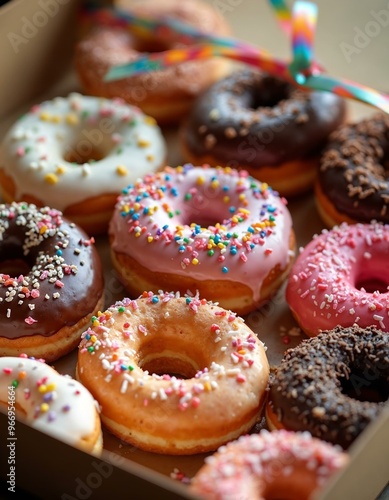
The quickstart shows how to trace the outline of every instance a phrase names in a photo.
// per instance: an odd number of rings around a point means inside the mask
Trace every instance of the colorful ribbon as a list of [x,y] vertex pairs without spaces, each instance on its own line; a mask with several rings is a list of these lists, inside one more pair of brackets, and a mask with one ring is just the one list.
[[189,61],[205,59],[216,56],[223,57],[249,65],[308,89],[328,91],[341,96],[357,100],[374,106],[389,114],[389,95],[382,93],[363,85],[344,79],[332,77],[324,73],[324,68],[313,59],[313,42],[317,17],[317,6],[309,1],[296,1],[291,12],[283,0],[270,0],[281,27],[290,38],[292,47],[292,60],[288,62],[274,57],[267,52],[246,42],[227,37],[218,37],[211,34],[198,31],[194,28],[176,20],[168,19],[160,20],[136,16],[128,12],[117,9],[110,10],[102,9],[96,11],[93,18],[101,24],[124,26],[139,36],[150,37],[161,35],[166,39],[192,45],[188,47],[174,49],[163,52],[151,54],[124,65],[112,67],[105,76],[105,81],[111,81],[150,71],[160,70]]

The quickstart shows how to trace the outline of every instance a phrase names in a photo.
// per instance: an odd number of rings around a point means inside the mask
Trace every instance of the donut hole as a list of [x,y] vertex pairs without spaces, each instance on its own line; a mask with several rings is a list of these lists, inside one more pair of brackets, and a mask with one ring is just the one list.
[[163,342],[154,340],[142,346],[138,352],[138,365],[142,370],[147,371],[151,374],[176,376],[176,378],[185,379],[193,378],[198,371],[205,365],[204,361],[201,356],[194,347],[178,341],[174,342]]
[[282,101],[289,98],[290,92],[290,85],[287,83],[274,78],[268,77],[270,78],[263,78],[260,84],[252,89],[251,98],[250,102],[248,103],[248,107],[254,110],[265,107],[274,107]]
[[99,161],[103,159],[109,155],[113,149],[112,138],[110,134],[103,133],[97,126],[96,129],[84,130],[81,135],[77,137],[75,141],[69,145],[67,145],[63,154],[63,159],[67,162],[80,165],[87,163],[91,163]]
[[364,402],[364,401],[373,403],[386,402],[389,398],[389,387],[387,379],[376,369],[373,367],[361,369],[358,367],[352,367],[348,378],[343,378],[340,380],[342,393],[353,399]]
[[355,286],[358,290],[364,291],[368,293],[372,293],[376,292],[383,293],[387,293],[389,290],[389,283],[378,276],[364,274],[357,277],[356,281]]
[[27,257],[23,255],[22,246],[17,244],[8,244],[6,243],[2,245],[0,256],[0,273],[13,277],[17,277],[21,275],[28,275],[31,271],[34,264],[34,260],[31,254]]

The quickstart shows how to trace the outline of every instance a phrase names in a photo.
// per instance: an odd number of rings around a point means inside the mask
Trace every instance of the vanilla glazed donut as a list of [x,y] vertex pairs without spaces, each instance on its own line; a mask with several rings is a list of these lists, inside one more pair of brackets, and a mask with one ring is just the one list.
[[362,328],[355,325],[347,328],[338,327],[330,331],[325,331],[316,337],[305,340],[293,349],[288,350],[270,380],[269,402],[266,408],[266,417],[269,428],[273,430],[283,428],[295,431],[306,430],[318,438],[348,448],[370,423],[376,420],[389,399],[389,335],[374,327]]
[[17,417],[32,427],[55,438],[89,453],[100,455],[102,448],[102,436],[98,405],[89,392],[82,384],[68,376],[61,375],[42,360],[28,359],[25,354],[18,357],[0,357],[0,410],[10,413],[11,408]]
[[348,456],[338,447],[312,437],[308,432],[295,433],[281,430],[273,432],[263,430],[258,434],[246,435],[222,447],[213,455],[206,458],[205,464],[197,473],[191,483],[189,488],[191,492],[207,500],[262,500],[272,498],[286,498],[290,500],[309,500],[313,498],[313,494],[318,492],[334,474],[341,470],[348,462]]
[[145,116],[139,109],[125,104],[119,99],[113,100],[99,99],[74,93],[65,98],[59,97],[35,106],[12,126],[2,142],[0,149],[0,189],[5,202],[24,201],[41,206],[47,205],[56,208],[82,227],[90,234],[97,234],[105,231],[118,195],[123,187],[146,173],[162,167],[166,156],[165,142],[153,118]]
[[[154,32],[150,39],[140,32],[131,34],[124,28],[100,27],[87,34],[77,45],[75,55],[75,65],[80,82],[86,93],[107,97],[121,97],[128,103],[138,106],[147,114],[151,115],[161,124],[171,123],[180,120],[189,110],[195,97],[216,80],[226,75],[230,67],[229,63],[221,58],[214,58],[204,61],[191,61],[167,69],[129,77],[120,80],[108,82],[104,81],[105,74],[112,66],[128,63],[148,53],[182,47],[182,43],[178,43],[169,39],[163,30]],[[221,36],[231,35],[229,25],[222,15],[209,4],[198,0],[164,0],[163,2],[154,0],[143,0],[135,2],[122,1],[116,6],[125,8],[135,15],[160,19],[165,17],[183,22],[201,31]]]
[[283,80],[252,70],[240,70],[217,82],[198,97],[187,118],[182,125],[180,133],[183,155],[186,160],[196,164],[208,163],[212,166],[228,166],[246,170],[254,177],[269,184],[283,195],[288,196],[300,193],[311,187],[316,176],[320,153],[330,133],[340,125],[345,117],[345,102],[337,96],[326,92],[304,91]]
[[46,207],[39,209],[33,205],[22,203],[0,204],[0,356],[16,356],[22,353],[52,361],[76,348],[92,314],[96,314],[103,306],[103,276],[100,258],[91,238],[73,223],[68,220],[57,210]]
[[178,293],[161,293],[144,292],[138,300],[123,299],[92,320],[92,325],[83,335],[78,354],[77,377],[90,391],[100,404],[102,422],[116,436],[144,450],[167,454],[191,454],[213,450],[230,440],[249,431],[261,417],[269,373],[269,367],[263,344],[241,318],[233,313],[197,297],[180,297]]
[[296,260],[289,275],[286,291],[286,300],[296,320],[307,335],[314,336],[322,330],[330,330],[339,325],[346,327],[356,324],[362,327],[374,325],[385,331],[389,331],[389,226],[374,222],[370,224],[361,224],[349,225],[344,223],[329,230],[324,230],[320,235],[316,235],[310,243],[305,247]]
[[367,223],[373,220],[389,223],[389,184],[386,164],[389,148],[389,116],[382,113],[353,124],[348,124],[341,127],[330,136],[329,142],[321,158],[319,172],[315,186],[316,202],[320,214],[326,225],[330,227],[343,222],[354,223],[358,222]]
[[240,314],[246,314],[260,306],[276,292],[289,272],[294,256],[295,241],[291,218],[285,201],[266,184],[255,181],[246,172],[229,169],[197,167],[188,164],[175,169],[169,168],[156,174],[152,174],[125,189],[116,206],[109,228],[112,261],[117,273],[132,297],[136,297],[144,290],[174,289],[184,294],[189,290],[194,294],[199,291],[200,295]]

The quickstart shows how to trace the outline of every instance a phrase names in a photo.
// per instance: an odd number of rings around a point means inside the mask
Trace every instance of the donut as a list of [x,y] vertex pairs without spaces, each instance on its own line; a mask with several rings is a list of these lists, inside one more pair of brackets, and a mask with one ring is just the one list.
[[387,168],[385,164],[389,147],[389,116],[382,113],[353,124],[343,125],[330,136],[329,142],[320,160],[320,168],[315,187],[316,203],[320,214],[325,224],[329,227],[345,222],[352,223],[368,223],[373,220],[389,223],[389,184],[387,174]]
[[187,164],[176,169],[168,168],[161,172],[150,175],[125,189],[117,204],[109,226],[112,261],[119,277],[132,297],[137,297],[144,290],[159,290],[174,289],[182,293],[199,291],[200,295],[240,314],[246,314],[260,306],[276,292],[288,274],[293,260],[295,241],[290,214],[286,207],[286,202],[266,184],[254,181],[246,172],[229,169],[198,167]]
[[213,166],[226,166],[245,169],[254,177],[268,183],[276,190],[286,196],[298,194],[308,189],[313,183],[319,163],[319,154],[330,133],[341,124],[345,116],[345,104],[341,98],[326,92],[310,92],[301,90],[282,80],[253,70],[237,71],[212,85],[203,94],[198,97],[180,131],[180,142],[185,160],[198,164],[207,163]]
[[373,326],[364,328],[355,325],[347,328],[337,327],[330,331],[325,331],[316,337],[304,340],[297,347],[288,350],[270,380],[269,402],[266,409],[267,422],[270,429],[284,428],[295,431],[308,430],[314,437],[348,448],[370,423],[375,420],[387,402],[389,395],[389,334],[384,332]]
[[30,203],[0,204],[0,356],[16,356],[22,353],[52,361],[76,348],[80,340],[80,336],[89,323],[90,316],[103,307],[103,276],[100,258],[92,239],[73,223],[63,217],[60,211],[48,207],[38,208]]
[[5,137],[0,148],[0,188],[4,201],[25,201],[40,206],[55,207],[91,234],[97,234],[105,231],[118,195],[123,187],[148,172],[163,167],[166,155],[165,142],[153,118],[145,116],[138,108],[128,106],[120,100],[104,100],[74,93],[65,98],[56,98],[36,106],[13,125]]
[[204,499],[211,500],[261,500],[273,498],[286,498],[292,500],[308,500],[313,498],[313,494],[323,487],[331,476],[341,470],[348,462],[348,456],[338,447],[314,438],[307,432],[296,433],[282,430],[271,433],[263,429],[259,434],[245,435],[221,448],[213,455],[206,458],[205,463],[192,480],[188,490]]
[[356,324],[362,327],[374,325],[385,331],[389,331],[389,226],[375,222],[369,224],[360,224],[350,225],[343,223],[329,231],[325,230],[308,244],[297,258],[289,275],[286,291],[286,300],[293,314],[303,331],[310,336],[315,336],[322,330],[330,330],[339,325],[346,327]]
[[[104,77],[109,68],[135,60],[146,53],[167,50],[180,47],[183,45],[167,38],[165,31],[155,31],[151,40],[140,33],[133,35],[123,28],[100,27],[85,35],[77,45],[75,56],[75,66],[81,84],[86,93],[106,97],[120,97],[129,103],[138,106],[147,114],[152,116],[161,124],[176,122],[186,115],[192,104],[195,97],[216,80],[226,75],[229,65],[225,59],[215,58],[204,61],[191,61],[166,69],[109,82],[104,81]],[[129,9],[132,14],[155,18],[171,18],[185,23],[199,30],[221,36],[230,35],[230,29],[224,17],[209,4],[196,0],[164,0],[163,2],[154,0],[143,0],[136,2],[121,2],[116,5]]]
[[26,355],[19,357],[0,357],[0,410],[8,411],[8,416],[15,415],[30,426],[57,439],[65,442],[86,452],[99,455],[102,449],[102,434],[98,408],[94,399],[82,384],[68,376],[61,375],[53,368],[49,366],[42,360],[28,359]]
[[137,300],[123,299],[92,320],[92,325],[83,335],[78,354],[77,377],[90,391],[100,404],[102,421],[109,430],[121,439],[143,450],[172,455],[191,454],[213,450],[222,444],[249,431],[261,417],[269,373],[269,367],[263,345],[244,321],[233,313],[196,296],[181,296],[176,292],[144,293]]

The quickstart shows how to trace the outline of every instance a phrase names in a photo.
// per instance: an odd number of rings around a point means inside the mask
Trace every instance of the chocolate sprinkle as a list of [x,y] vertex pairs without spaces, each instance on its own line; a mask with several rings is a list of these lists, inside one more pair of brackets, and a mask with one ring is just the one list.
[[[385,402],[380,400],[388,398],[389,370],[389,335],[374,327],[363,329],[356,326],[347,328],[337,327],[331,331],[323,332],[316,337],[305,340],[297,347],[287,351],[280,365],[271,377],[270,384],[270,395],[273,409],[279,420],[287,429],[296,431],[307,430],[314,436],[347,448],[372,420],[376,419]],[[366,393],[377,392],[377,387],[381,387],[381,393],[376,402],[367,400]]]
[[320,188],[331,205],[334,205],[337,212],[357,222],[369,222],[374,219],[382,222],[389,223],[389,213],[387,209],[389,202],[389,185],[387,177],[387,163],[389,152],[389,116],[384,114],[377,114],[371,118],[363,120],[357,123],[341,127],[331,135],[329,144],[321,159],[320,171],[318,180]]

